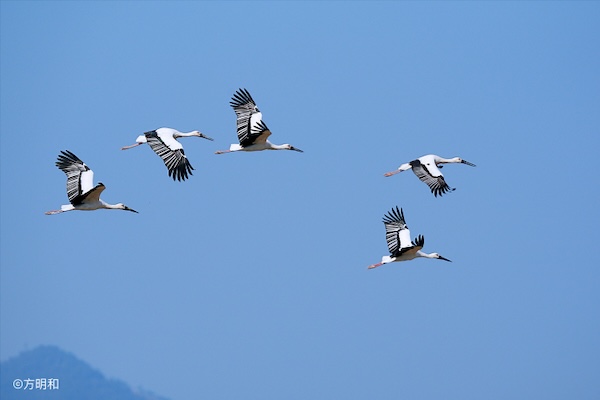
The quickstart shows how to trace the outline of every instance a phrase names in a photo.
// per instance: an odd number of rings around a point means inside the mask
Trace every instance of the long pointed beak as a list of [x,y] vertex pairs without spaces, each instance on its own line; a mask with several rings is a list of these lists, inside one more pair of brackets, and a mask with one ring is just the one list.
[[303,152],[303,150],[296,148],[292,146],[291,145],[290,150],[293,150],[299,152]]
[[201,135],[198,137],[204,138],[211,141],[214,141],[214,139],[203,134],[199,134]]
[[444,260],[449,262],[453,262],[452,261],[440,255],[439,258],[439,259]]
[[137,211],[126,206],[125,206],[124,210],[129,211],[136,213],[140,213],[138,212]]
[[393,171],[387,172],[383,175],[386,177],[392,176],[403,171],[400,170],[398,169]]
[[462,163],[473,167],[476,167],[476,165],[465,160],[462,160]]

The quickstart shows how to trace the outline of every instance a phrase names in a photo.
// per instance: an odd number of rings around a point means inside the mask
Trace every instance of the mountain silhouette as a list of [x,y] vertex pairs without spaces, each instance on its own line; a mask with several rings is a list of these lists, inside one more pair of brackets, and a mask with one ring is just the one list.
[[55,346],[44,345],[24,352],[15,357],[0,363],[0,398],[4,400],[52,400],[56,399],[65,400],[169,400],[147,392],[134,392],[127,384],[118,380],[105,378],[101,373],[69,353]]

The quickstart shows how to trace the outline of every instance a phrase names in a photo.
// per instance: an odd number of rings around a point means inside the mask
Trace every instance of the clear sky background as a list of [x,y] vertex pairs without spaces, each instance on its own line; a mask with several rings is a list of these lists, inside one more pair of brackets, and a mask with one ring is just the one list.
[[[58,345],[110,376],[173,399],[598,399],[600,395],[600,264],[598,260],[599,186],[597,154],[600,138],[600,2],[53,2],[1,1],[1,360],[41,344]],[[124,203],[141,213],[102,210],[47,216],[43,213],[66,203],[65,175],[54,166],[59,150],[71,149],[95,171],[95,179],[106,184],[103,200]],[[252,92],[276,143],[288,143],[305,150],[214,155],[237,141],[230,97],[241,86]],[[161,160],[146,146],[120,152],[143,132],[164,126],[203,132],[216,140],[181,139],[195,172],[187,182],[172,182]],[[435,251],[454,261],[418,260],[365,269],[387,253],[382,215],[395,205],[403,207],[412,234],[426,236],[425,252]],[[387,179],[382,174],[428,153],[462,157],[478,166],[449,165],[442,169],[455,192],[438,199],[410,171]]]

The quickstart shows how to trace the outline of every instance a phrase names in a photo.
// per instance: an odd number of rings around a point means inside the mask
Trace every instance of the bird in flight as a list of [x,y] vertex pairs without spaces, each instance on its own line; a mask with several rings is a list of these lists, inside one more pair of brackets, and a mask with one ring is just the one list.
[[291,150],[299,152],[303,151],[289,144],[283,144],[281,145],[273,144],[266,139],[272,134],[262,119],[262,114],[259,110],[249,92],[245,89],[239,89],[233,96],[230,105],[234,110],[236,115],[237,135],[239,140],[239,144],[231,144],[229,150],[219,150],[214,154],[220,154],[239,151],[285,150]]
[[112,204],[107,203],[100,199],[100,195],[105,190],[105,185],[100,182],[95,187],[93,184],[93,171],[71,151],[61,151],[55,165],[67,175],[67,195],[71,204],[62,205],[60,209],[46,212],[46,216],[74,210],[79,210],[88,211],[100,209],[114,209],[138,212],[128,207],[122,203]]
[[184,132],[180,132],[171,128],[160,128],[155,130],[146,132],[138,137],[135,144],[122,147],[121,150],[125,150],[147,143],[156,154],[161,157],[167,168],[169,176],[176,180],[182,181],[188,178],[188,174],[191,175],[194,169],[185,155],[182,145],[178,142],[177,138],[184,137],[198,137],[213,141],[213,139],[198,131]]
[[412,260],[419,257],[444,260],[450,262],[450,260],[437,253],[425,253],[421,251],[424,245],[424,238],[421,234],[411,241],[410,232],[406,224],[403,211],[397,207],[391,209],[383,218],[386,231],[386,239],[390,255],[383,256],[381,262],[370,265],[367,269],[372,269],[388,263]]
[[448,186],[440,169],[443,167],[442,164],[449,163],[460,163],[475,167],[475,165],[458,157],[447,159],[431,154],[420,157],[408,163],[404,163],[396,170],[384,174],[384,176],[388,177],[407,170],[412,169],[413,172],[420,180],[428,185],[435,197],[440,196],[455,189]]

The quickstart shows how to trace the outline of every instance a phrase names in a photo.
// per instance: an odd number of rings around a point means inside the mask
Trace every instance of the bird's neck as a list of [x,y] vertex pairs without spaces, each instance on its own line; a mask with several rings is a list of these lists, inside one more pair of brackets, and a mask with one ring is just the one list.
[[416,256],[419,257],[429,258],[431,259],[435,258],[434,253],[426,253],[419,250],[418,252],[417,250]]
[[445,163],[455,163],[459,162],[458,158],[457,157],[449,159],[441,158],[436,159],[436,164]]
[[193,131],[189,132],[178,132],[174,133],[173,137],[184,137],[197,136],[197,132],[196,131]]

